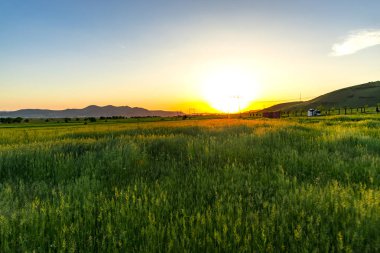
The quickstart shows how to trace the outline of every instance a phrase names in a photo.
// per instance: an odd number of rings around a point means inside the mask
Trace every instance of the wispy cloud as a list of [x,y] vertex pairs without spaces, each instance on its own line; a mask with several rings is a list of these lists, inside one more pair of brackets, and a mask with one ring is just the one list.
[[380,29],[376,30],[373,29],[369,30],[361,30],[352,32],[345,38],[343,42],[337,43],[332,46],[332,50],[331,55],[334,56],[340,56],[347,55],[355,53],[360,50],[373,46],[380,44]]

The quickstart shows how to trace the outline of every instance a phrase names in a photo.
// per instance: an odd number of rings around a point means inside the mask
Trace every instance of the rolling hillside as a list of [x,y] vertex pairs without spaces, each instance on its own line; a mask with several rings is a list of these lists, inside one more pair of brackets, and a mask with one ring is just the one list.
[[380,101],[380,81],[378,81],[352,86],[334,91],[320,96],[308,101],[302,102],[297,102],[283,103],[272,106],[265,109],[262,111],[278,111],[293,110],[315,108],[320,107],[331,108],[335,107],[336,108],[351,107],[353,108],[365,106],[376,106]]

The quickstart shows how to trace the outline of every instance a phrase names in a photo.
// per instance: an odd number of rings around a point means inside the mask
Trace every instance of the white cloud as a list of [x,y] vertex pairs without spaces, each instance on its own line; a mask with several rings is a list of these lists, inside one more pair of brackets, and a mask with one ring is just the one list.
[[380,30],[361,30],[353,32],[352,32],[345,38],[343,42],[334,44],[332,48],[331,56],[340,56],[347,55],[355,53],[360,50],[373,46],[380,44]]

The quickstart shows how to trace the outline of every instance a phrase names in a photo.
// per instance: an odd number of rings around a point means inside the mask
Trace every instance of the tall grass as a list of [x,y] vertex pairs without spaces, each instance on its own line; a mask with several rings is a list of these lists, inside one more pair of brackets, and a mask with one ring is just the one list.
[[265,252],[380,252],[380,131],[380,118],[359,116],[341,117],[311,119],[304,118],[281,120],[209,120],[122,124],[102,124],[67,127],[0,128],[0,252],[7,252]]

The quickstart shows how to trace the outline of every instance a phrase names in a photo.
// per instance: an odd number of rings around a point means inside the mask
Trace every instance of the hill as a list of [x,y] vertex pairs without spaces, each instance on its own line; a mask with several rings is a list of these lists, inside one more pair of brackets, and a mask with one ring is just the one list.
[[297,102],[283,103],[272,106],[265,109],[262,111],[279,111],[305,109],[321,107],[330,108],[334,107],[337,108],[341,108],[345,107],[352,108],[367,106],[376,106],[380,101],[380,80],[375,82],[370,82],[363,84],[352,86],[345,88],[333,91],[320,96],[308,101],[302,102]]
[[163,117],[167,117],[180,115],[184,114],[182,112],[178,112],[157,110],[153,110],[153,111],[142,108],[136,107],[122,106],[118,107],[110,105],[102,107],[94,105],[93,105],[80,109],[51,110],[37,109],[23,109],[15,111],[4,111],[0,112],[0,117],[12,117],[35,118],[59,118],[90,117],[99,117],[103,116],[108,117],[114,116],[137,117],[158,116]]
[[289,108],[289,107],[298,105],[304,103],[300,101],[296,101],[298,102],[289,102],[277,104],[266,108],[260,111],[263,112],[280,111],[284,109],[282,108]]

